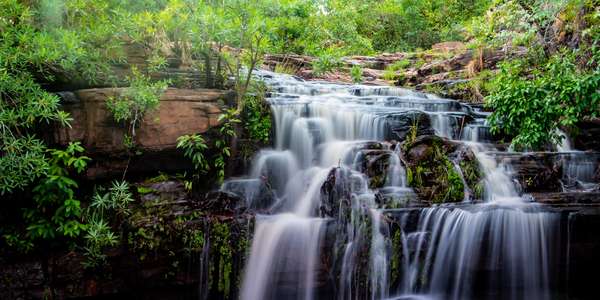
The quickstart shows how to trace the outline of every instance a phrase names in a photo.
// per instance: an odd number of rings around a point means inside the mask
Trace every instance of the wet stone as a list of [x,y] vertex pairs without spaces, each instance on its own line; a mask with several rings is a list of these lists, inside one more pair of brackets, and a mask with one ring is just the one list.
[[416,136],[434,134],[434,130],[431,126],[431,122],[429,117],[426,113],[418,111],[410,111],[408,112],[391,114],[386,116],[386,121],[385,140],[397,140],[401,141],[405,140],[412,130],[416,130]]

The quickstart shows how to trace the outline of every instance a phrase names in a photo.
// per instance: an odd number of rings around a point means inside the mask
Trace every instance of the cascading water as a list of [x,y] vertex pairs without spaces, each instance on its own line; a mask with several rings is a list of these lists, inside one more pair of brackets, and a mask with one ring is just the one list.
[[[343,85],[320,82],[305,82],[294,77],[261,71],[257,73],[271,88],[270,101],[273,113],[275,129],[275,148],[262,150],[254,161],[250,178],[228,180],[221,189],[244,196],[248,207],[262,207],[265,214],[257,216],[251,252],[247,264],[240,294],[242,299],[315,299],[322,295],[318,290],[325,284],[334,285],[333,291],[321,298],[357,299],[548,299],[549,263],[553,256],[551,245],[557,214],[543,211],[520,196],[516,185],[510,175],[510,167],[494,155],[495,149],[480,142],[489,142],[490,135],[484,120],[485,113],[475,112],[458,102],[397,88]],[[461,138],[475,154],[484,175],[484,204],[467,203],[469,197],[460,205],[420,208],[416,227],[401,221],[402,241],[402,274],[398,286],[391,283],[391,248],[385,209],[404,206],[417,196],[407,187],[406,172],[400,158],[400,146],[384,142],[404,139],[392,133],[391,124],[403,124],[402,114],[415,113],[425,114],[432,122],[432,132],[450,139]],[[322,269],[332,264],[323,260],[323,243],[328,226],[335,227],[335,259],[339,264],[339,275],[333,278],[327,276],[334,271]],[[364,167],[365,163],[376,165],[380,159],[385,169],[383,179],[373,178]],[[476,265],[485,265],[486,274],[474,273]],[[474,121],[464,125],[464,114],[475,116]],[[264,188],[270,190],[271,200],[265,202]]]

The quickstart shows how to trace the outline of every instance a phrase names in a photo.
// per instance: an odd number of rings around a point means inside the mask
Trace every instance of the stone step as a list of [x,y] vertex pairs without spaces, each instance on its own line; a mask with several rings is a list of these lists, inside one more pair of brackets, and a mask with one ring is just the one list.
[[600,206],[600,192],[552,192],[548,193],[534,193],[530,194],[534,201],[540,203],[554,205],[575,205],[579,206],[584,205],[596,205]]

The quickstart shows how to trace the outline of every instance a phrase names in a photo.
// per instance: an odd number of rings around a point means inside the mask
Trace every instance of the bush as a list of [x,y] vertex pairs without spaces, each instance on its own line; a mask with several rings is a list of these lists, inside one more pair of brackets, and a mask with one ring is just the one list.
[[351,68],[350,73],[351,77],[354,83],[361,83],[362,81],[362,79],[363,71],[361,67],[357,65],[355,65]]
[[515,136],[512,143],[519,148],[531,148],[538,149],[552,142],[558,143],[562,137],[557,134],[557,129],[562,127],[571,128],[575,126],[577,122],[585,118],[593,118],[598,116],[600,101],[600,69],[590,72],[580,71],[575,64],[575,54],[569,50],[565,50],[554,55],[541,67],[532,69],[530,63],[526,60],[518,60],[503,63],[500,71],[493,82],[491,93],[486,99],[488,107],[494,110],[489,119],[493,132],[503,132]]
[[53,149],[46,150],[50,155],[47,173],[33,189],[33,205],[23,209],[23,217],[26,228],[26,234],[19,238],[25,242],[20,244],[26,248],[21,251],[30,251],[41,244],[48,246],[58,240],[72,243],[81,233],[85,229],[85,225],[80,222],[82,212],[80,201],[76,199],[75,194],[78,185],[71,175],[84,171],[90,159],[80,154],[85,150],[78,143],[71,143],[65,150]]
[[157,108],[162,94],[167,89],[167,81],[152,82],[150,78],[142,74],[136,68],[132,68],[132,75],[127,77],[130,86],[118,97],[109,97],[107,100],[107,106],[109,110],[113,114],[113,118],[118,122],[128,122],[128,129],[131,138],[135,138],[135,129],[141,122],[146,113]]
[[87,222],[86,235],[84,236],[85,242],[84,250],[85,260],[82,265],[87,268],[94,268],[102,266],[106,261],[106,256],[104,252],[107,248],[119,244],[118,236],[114,234],[110,225],[112,220],[113,221],[119,217],[124,217],[130,215],[129,205],[133,200],[133,196],[130,191],[130,187],[128,183],[124,181],[120,182],[114,181],[108,192],[96,191],[93,197],[91,204],[85,212],[84,218]]
[[312,65],[313,71],[315,75],[319,76],[323,75],[328,72],[331,72],[340,68],[343,64],[340,58],[330,54],[326,54],[319,57],[313,61]]

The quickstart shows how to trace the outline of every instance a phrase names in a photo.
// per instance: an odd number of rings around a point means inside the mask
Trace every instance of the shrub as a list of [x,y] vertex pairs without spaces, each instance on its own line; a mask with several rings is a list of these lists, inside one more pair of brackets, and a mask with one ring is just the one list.
[[354,83],[358,83],[362,82],[362,78],[363,72],[362,68],[358,65],[355,65],[351,68],[350,75],[351,73],[351,77]]
[[120,182],[114,181],[108,192],[96,191],[89,206],[85,212],[84,218],[87,222],[86,227],[85,244],[84,249],[85,260],[82,265],[87,268],[94,268],[102,266],[106,261],[106,256],[104,253],[107,248],[119,244],[118,236],[114,234],[110,225],[116,218],[130,215],[129,205],[133,200],[133,196],[130,191],[130,187],[128,183],[124,181]]
[[318,76],[324,75],[325,73],[334,71],[341,67],[343,63],[340,58],[329,54],[327,54],[317,58],[317,59],[312,62],[312,66],[314,74]]
[[586,72],[579,70],[575,64],[575,55],[570,51],[565,50],[552,56],[545,64],[538,69],[531,69],[530,63],[525,60],[518,60],[503,63],[500,71],[493,82],[491,93],[486,99],[488,108],[495,109],[489,119],[493,132],[501,131],[515,136],[512,143],[519,148],[541,148],[549,142],[559,142],[562,137],[557,134],[557,129],[563,127],[572,128],[579,121],[587,117],[597,117],[599,112],[600,98],[600,70]]
[[48,173],[32,190],[33,194],[33,206],[24,209],[23,217],[27,226],[25,238],[30,246],[34,246],[39,242],[50,243],[56,240],[67,240],[72,241],[79,236],[86,226],[80,222],[82,211],[80,201],[76,199],[75,194],[78,185],[71,175],[75,173],[80,173],[84,171],[90,159],[82,154],[84,150],[79,143],[71,143],[65,150],[53,149],[46,150],[50,155]]
[[107,106],[113,115],[116,122],[128,122],[128,130],[132,139],[135,138],[135,129],[141,123],[142,119],[146,113],[157,108],[162,94],[167,89],[167,81],[152,82],[150,78],[139,72],[136,68],[132,68],[132,75],[127,77],[129,87],[120,96],[107,98]]

